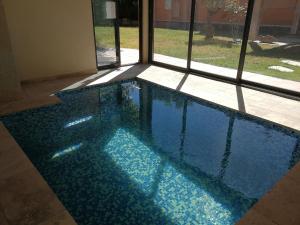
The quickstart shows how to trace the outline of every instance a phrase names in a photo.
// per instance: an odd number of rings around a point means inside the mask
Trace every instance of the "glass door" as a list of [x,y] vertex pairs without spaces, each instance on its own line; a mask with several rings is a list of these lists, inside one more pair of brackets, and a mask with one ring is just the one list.
[[109,67],[115,67],[120,65],[120,39],[119,35],[118,12],[117,10],[118,6],[118,0],[92,0],[93,7],[94,27],[96,48],[97,64],[98,68]]
[[120,36],[120,47],[121,61],[121,65],[130,65],[138,63],[140,59],[140,53],[139,49],[141,44],[140,41],[141,14],[140,10],[142,2],[138,0],[119,0],[119,14]]

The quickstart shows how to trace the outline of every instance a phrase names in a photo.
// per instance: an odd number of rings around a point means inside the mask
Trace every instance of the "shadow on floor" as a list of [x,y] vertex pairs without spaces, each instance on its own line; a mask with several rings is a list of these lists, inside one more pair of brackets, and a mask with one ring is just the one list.
[[109,83],[119,81],[132,79],[134,78],[143,72],[148,68],[150,67],[150,65],[140,64],[136,64],[138,65],[119,67],[120,68],[111,69],[100,71],[98,73],[88,77],[69,86],[62,89],[63,91],[68,90],[70,90],[83,87],[96,85],[105,83]]

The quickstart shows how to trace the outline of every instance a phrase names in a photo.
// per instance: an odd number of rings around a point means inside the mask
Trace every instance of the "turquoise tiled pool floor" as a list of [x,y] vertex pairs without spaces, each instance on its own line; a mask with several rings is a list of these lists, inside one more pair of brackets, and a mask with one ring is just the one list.
[[293,166],[300,159],[299,134],[264,121],[251,118],[217,106],[208,104],[144,82],[130,82],[59,93],[63,104],[23,112],[0,118],[79,225],[122,224],[233,224]]

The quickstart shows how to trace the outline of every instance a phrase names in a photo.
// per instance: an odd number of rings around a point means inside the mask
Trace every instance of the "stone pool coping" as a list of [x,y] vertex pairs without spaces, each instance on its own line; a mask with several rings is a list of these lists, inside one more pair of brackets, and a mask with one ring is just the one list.
[[76,223],[72,217],[40,174],[27,157],[21,148],[16,142],[4,125],[0,121],[0,141],[1,145],[0,152],[0,224],[6,225],[21,224],[27,224],[48,225],[52,224],[61,225],[75,225]]
[[293,168],[267,193],[255,204],[237,224],[240,225],[298,225],[300,224],[300,163],[299,163]]

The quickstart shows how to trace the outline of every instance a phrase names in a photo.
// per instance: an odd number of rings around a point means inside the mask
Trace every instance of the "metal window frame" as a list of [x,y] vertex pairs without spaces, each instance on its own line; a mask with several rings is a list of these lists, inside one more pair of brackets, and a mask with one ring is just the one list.
[[243,36],[241,48],[240,52],[239,63],[237,71],[237,75],[236,80],[237,78],[237,83],[241,83],[242,79],[242,75],[244,67],[245,60],[248,42],[249,35],[251,24],[252,17],[254,6],[255,0],[249,0],[248,3],[247,12],[244,25]]
[[[96,66],[97,70],[101,70],[117,68],[121,66],[121,62],[120,43],[120,39],[119,12],[120,8],[119,4],[119,0],[115,0],[116,4],[116,10],[115,31],[115,35],[116,55],[117,61],[114,63],[102,66],[98,66],[97,57],[96,34],[95,36],[95,21],[94,14],[95,16],[94,9],[94,0],[91,0],[92,20],[93,31],[94,39],[95,52]],[[138,22],[139,36],[138,34],[139,40],[139,57],[138,62],[129,64],[123,64],[122,66],[136,65],[137,64],[141,63],[142,59],[143,51],[143,44],[142,46],[143,34],[142,30],[143,28],[143,18],[142,14],[143,6],[143,0],[138,0]]]
[[180,67],[162,62],[154,61],[153,57],[154,55],[154,0],[149,0],[149,56],[148,54],[149,63],[158,66],[181,72],[188,73],[195,75],[224,82],[230,83],[241,86],[270,93],[281,96],[285,97],[299,100],[300,94],[300,89],[299,92],[291,90],[273,86],[266,84],[250,81],[244,80],[242,77],[244,69],[245,60],[250,29],[255,0],[249,0],[248,3],[247,14],[246,14],[243,32],[243,36],[238,65],[237,71],[237,75],[235,79],[228,77],[193,69],[191,67],[191,61],[192,47],[195,16],[196,0],[191,0],[191,11],[189,31],[189,36],[187,62],[187,67]]

